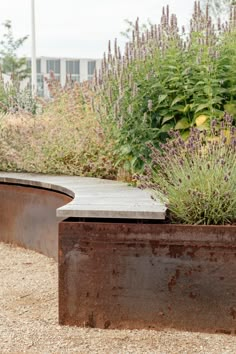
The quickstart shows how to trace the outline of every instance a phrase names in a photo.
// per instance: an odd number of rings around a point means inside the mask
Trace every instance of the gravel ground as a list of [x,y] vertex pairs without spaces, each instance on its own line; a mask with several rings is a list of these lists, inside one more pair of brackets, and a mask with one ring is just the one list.
[[212,354],[225,353],[236,353],[236,336],[202,334],[169,330],[159,332],[142,330],[104,330],[70,327],[63,327],[58,325],[57,310],[57,263],[53,260],[34,252],[0,243],[0,353],[44,353],[73,353],[90,354],[97,353],[108,354],[149,353],[169,354],[174,353],[188,354],[197,353]]

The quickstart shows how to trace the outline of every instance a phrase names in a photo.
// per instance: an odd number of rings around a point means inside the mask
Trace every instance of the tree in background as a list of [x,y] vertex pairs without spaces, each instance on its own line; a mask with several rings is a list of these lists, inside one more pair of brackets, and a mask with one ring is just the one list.
[[[29,36],[25,36],[17,39],[15,39],[13,35],[11,21],[8,20],[3,24],[5,31],[0,41],[0,113],[3,112],[8,113],[25,112],[34,114],[41,110],[41,107],[34,98],[32,98],[31,92],[28,88],[22,89],[20,84],[22,80],[29,76],[30,72],[28,67],[26,58],[17,56],[17,51],[24,43]],[[4,80],[2,73],[9,75],[11,80],[7,83]]]
[[203,0],[201,1],[203,5],[204,6],[208,5],[211,16],[215,19],[219,18],[220,17],[222,18],[227,16],[229,13],[231,4],[232,5],[236,5],[236,1],[234,0]]
[[3,25],[5,29],[5,33],[3,34],[3,38],[0,42],[0,53],[1,71],[6,74],[10,75],[13,82],[21,81],[23,79],[29,74],[29,71],[26,64],[27,64],[26,58],[17,58],[17,51],[24,43],[29,36],[25,36],[14,40],[11,21],[7,20]]

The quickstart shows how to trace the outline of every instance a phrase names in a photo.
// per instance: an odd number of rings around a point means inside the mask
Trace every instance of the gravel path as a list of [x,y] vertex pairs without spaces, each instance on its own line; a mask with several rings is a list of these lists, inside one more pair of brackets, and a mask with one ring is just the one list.
[[57,324],[57,265],[55,261],[37,253],[14,247],[0,243],[0,353],[44,353],[76,353],[87,354],[100,353],[105,354],[152,353],[169,354],[173,353],[190,354],[194,353],[215,354],[236,353],[236,336],[202,334],[198,333],[180,332],[172,330],[158,332],[142,330],[104,330],[69,327],[62,327]]

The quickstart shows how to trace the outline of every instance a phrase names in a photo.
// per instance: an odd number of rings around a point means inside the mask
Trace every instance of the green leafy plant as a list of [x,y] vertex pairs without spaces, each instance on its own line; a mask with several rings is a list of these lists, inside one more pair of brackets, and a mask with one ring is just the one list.
[[229,22],[224,24],[218,22],[217,29],[209,15],[208,6],[203,13],[199,2],[195,2],[193,15],[190,21],[190,33],[186,33],[185,29],[179,30],[176,15],[170,14],[168,5],[163,11],[160,25],[151,25],[144,31],[140,28],[138,20],[133,27],[132,38],[127,44],[123,56],[115,40],[114,51],[111,50],[111,46],[109,42],[108,54],[104,56],[101,73],[95,77],[94,88],[97,98],[95,105],[95,110],[101,121],[113,121],[117,138],[117,149],[119,157],[117,163],[129,171],[142,171],[143,162],[140,156],[148,158],[149,152],[146,146],[146,142],[151,142],[156,146],[165,141],[171,128],[178,130],[184,139],[188,138],[191,127],[198,126],[198,129],[209,129],[211,120],[215,118],[221,120],[225,110],[233,113],[236,107],[236,33],[235,29],[236,21],[236,7],[231,8]]
[[236,128],[232,126],[232,117],[226,113],[219,127],[217,120],[212,120],[211,125],[211,132],[209,137],[206,130],[201,131],[196,128],[191,128],[189,139],[185,142],[178,131],[171,131],[173,139],[164,144],[161,151],[150,145],[151,151],[151,164],[147,166],[147,173],[141,180],[142,185],[152,189],[155,197],[159,198],[167,205],[171,222],[190,224],[228,224],[236,222]]

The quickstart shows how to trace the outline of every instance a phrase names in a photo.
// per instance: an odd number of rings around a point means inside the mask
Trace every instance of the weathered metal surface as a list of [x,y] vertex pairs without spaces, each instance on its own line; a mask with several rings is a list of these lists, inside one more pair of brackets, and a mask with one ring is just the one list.
[[0,184],[0,241],[13,244],[42,253],[50,257],[57,259],[58,253],[58,224],[60,220],[56,216],[56,209],[61,206],[69,202],[72,198],[60,193],[48,190],[36,188],[14,185]]
[[159,329],[171,327],[184,330],[236,334],[236,226],[196,226],[148,224],[124,224],[77,222],[61,222],[59,226],[59,320],[61,324],[105,328],[148,328]]

